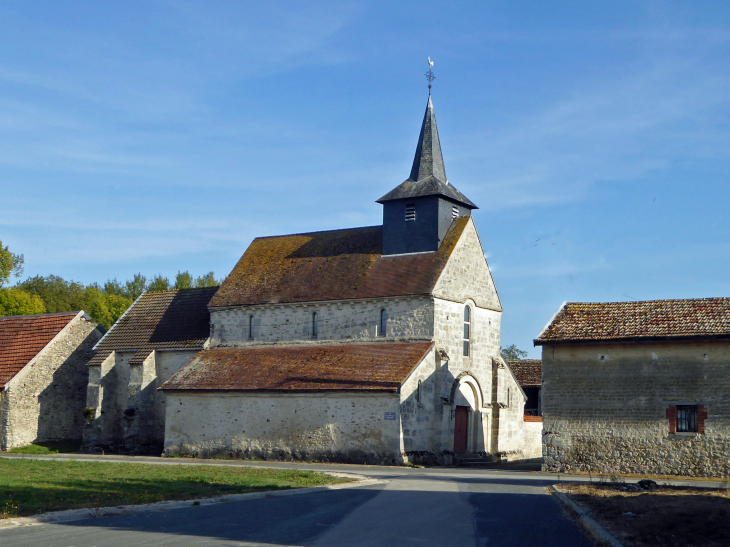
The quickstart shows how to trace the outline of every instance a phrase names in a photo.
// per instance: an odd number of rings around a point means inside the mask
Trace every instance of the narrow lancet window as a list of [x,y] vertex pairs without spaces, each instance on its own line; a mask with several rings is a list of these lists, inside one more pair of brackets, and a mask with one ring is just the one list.
[[386,312],[385,309],[381,309],[380,314],[380,319],[379,330],[378,334],[381,336],[386,336],[387,318]]
[[317,338],[318,336],[318,316],[317,312],[313,312],[312,317],[312,338]]
[[422,382],[419,378],[418,382],[416,396],[417,401],[419,404],[422,400],[421,391],[422,388],[421,387]]
[[253,340],[254,336],[254,317],[252,314],[250,317],[249,315],[248,332],[248,338]]
[[464,311],[464,328],[463,351],[463,355],[468,357],[470,354],[470,338],[471,312],[469,306],[465,306]]

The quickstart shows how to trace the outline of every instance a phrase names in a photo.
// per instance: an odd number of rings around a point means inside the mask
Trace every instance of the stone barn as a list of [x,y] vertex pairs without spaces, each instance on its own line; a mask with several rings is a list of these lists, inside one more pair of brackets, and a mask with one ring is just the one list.
[[423,461],[447,463],[466,457],[522,459],[527,451],[523,416],[526,397],[500,355],[501,303],[471,213],[477,207],[446,179],[432,102],[429,98],[409,178],[377,201],[383,205],[383,225],[255,239],[208,305],[211,323],[210,344],[159,388],[166,394],[165,453],[380,463]]
[[94,355],[88,364],[88,386],[86,390],[86,410],[88,419],[83,434],[83,450],[159,454],[162,450],[165,426],[165,394],[156,389],[207,344],[210,331],[210,318],[207,305],[218,287],[148,292],[140,296],[94,347]]
[[603,303],[564,303],[534,342],[542,347],[542,406],[544,425],[544,469],[550,471],[580,471],[602,473],[640,473],[726,477],[730,474],[730,299],[725,298]]
[[84,411],[88,373],[87,366],[92,347],[102,336],[102,330],[82,311],[28,316],[0,317],[0,450],[8,450],[33,443],[56,441],[78,441],[80,446],[84,423]]

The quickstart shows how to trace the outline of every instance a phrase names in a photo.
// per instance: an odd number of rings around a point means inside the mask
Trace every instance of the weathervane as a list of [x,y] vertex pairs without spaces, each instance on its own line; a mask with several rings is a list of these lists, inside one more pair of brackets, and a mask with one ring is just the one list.
[[434,64],[431,60],[429,56],[428,59],[429,68],[428,72],[424,74],[426,77],[428,81],[429,95],[431,95],[432,81],[436,79],[436,77],[433,72],[432,68]]

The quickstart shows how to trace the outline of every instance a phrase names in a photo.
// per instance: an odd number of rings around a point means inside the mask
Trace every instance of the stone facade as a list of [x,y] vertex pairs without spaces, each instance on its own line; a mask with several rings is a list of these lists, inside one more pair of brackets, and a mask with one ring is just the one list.
[[[661,341],[655,342],[543,345],[543,404],[545,469],[549,471],[581,471],[607,474],[622,473],[643,473],[727,477],[730,471],[730,341]],[[705,408],[707,415],[702,428],[696,433],[672,433],[669,414],[675,405],[697,405]]]
[[103,336],[95,324],[80,315],[55,337],[53,341],[14,377],[7,384],[4,391],[0,392],[0,450],[7,450],[37,442],[59,441],[64,440],[81,442],[84,425],[84,411],[88,373],[87,366],[92,346]]
[[165,432],[166,395],[157,389],[197,353],[197,349],[152,350],[146,357],[138,358],[135,351],[114,351],[99,365],[89,365],[86,407],[93,410],[93,417],[87,421],[83,436],[83,446],[85,451],[118,451],[130,453],[142,453],[159,454],[163,447]]
[[[398,426],[399,398],[397,394],[353,394],[325,393],[303,394],[257,393],[217,393],[212,396],[207,394],[175,392],[168,395],[166,453],[183,453],[201,457],[215,456],[272,459],[345,462],[350,463],[393,464],[402,462]],[[393,419],[385,419],[388,412]]]

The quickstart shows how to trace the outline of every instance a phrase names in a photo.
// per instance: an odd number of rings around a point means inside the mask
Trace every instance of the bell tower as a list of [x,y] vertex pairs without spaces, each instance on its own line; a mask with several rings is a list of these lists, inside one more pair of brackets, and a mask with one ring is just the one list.
[[383,205],[383,255],[403,254],[434,251],[438,249],[450,225],[455,218],[468,215],[478,207],[447,181],[431,96],[429,92],[428,102],[421,129],[411,172],[408,179],[376,201]]

